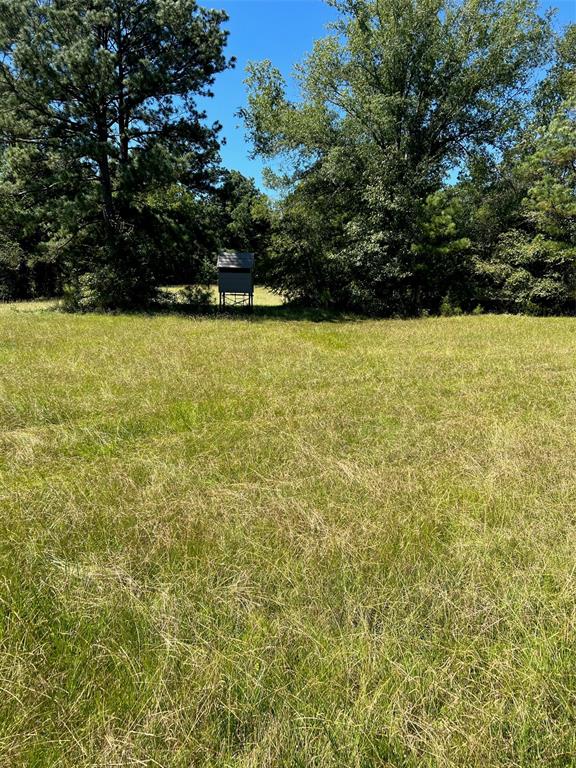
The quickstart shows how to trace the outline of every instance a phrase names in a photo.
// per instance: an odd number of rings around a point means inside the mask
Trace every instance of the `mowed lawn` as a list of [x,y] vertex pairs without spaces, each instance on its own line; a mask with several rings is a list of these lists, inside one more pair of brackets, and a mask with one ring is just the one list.
[[140,766],[234,768],[303,768],[562,767],[576,764],[576,320],[485,316],[409,321],[308,322],[278,317],[69,316],[35,305],[0,307],[0,766]]

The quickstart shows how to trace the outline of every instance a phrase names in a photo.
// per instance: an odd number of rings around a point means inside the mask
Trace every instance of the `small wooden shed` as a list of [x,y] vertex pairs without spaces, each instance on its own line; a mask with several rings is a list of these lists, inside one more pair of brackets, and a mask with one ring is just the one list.
[[245,306],[254,307],[254,268],[255,258],[253,253],[237,251],[222,251],[218,259],[218,276],[219,298],[220,308],[228,305],[235,306]]

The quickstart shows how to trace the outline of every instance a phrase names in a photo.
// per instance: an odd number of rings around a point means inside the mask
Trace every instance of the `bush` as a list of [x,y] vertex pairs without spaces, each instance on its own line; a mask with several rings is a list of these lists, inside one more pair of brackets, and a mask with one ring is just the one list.
[[502,235],[490,260],[476,262],[476,271],[482,287],[479,292],[482,303],[500,311],[538,315],[567,314],[574,312],[576,293],[576,249],[550,239],[540,234],[533,236],[520,230],[510,230]]
[[213,305],[213,297],[211,289],[209,285],[189,285],[178,292],[179,303],[189,310],[194,312],[205,311]]
[[148,307],[158,299],[158,292],[155,277],[151,268],[154,256],[148,243],[135,237],[130,227],[117,231],[116,240],[112,244],[93,249],[93,268],[72,275],[64,291],[64,307],[70,311],[114,310],[141,309]]
[[447,294],[443,299],[440,306],[440,315],[444,317],[459,316],[463,314],[462,308],[454,301],[450,294]]

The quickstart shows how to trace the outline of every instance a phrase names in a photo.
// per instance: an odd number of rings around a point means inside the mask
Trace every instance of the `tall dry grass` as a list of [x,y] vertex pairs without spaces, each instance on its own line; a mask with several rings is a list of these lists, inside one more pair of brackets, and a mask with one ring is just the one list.
[[319,323],[258,319],[190,319],[179,317],[67,316],[33,308],[0,308],[0,765],[13,766],[317,767],[472,768],[576,765],[576,512],[576,326],[574,320],[497,317]]

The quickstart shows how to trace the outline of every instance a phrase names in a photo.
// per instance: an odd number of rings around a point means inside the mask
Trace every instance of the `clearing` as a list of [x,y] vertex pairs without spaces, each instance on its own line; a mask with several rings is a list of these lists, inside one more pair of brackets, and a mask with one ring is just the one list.
[[233,768],[340,768],[555,767],[576,765],[576,320],[486,316],[408,321],[306,321],[290,315],[198,319],[175,316],[68,316],[31,304],[0,307],[0,765],[12,766],[141,766]]

